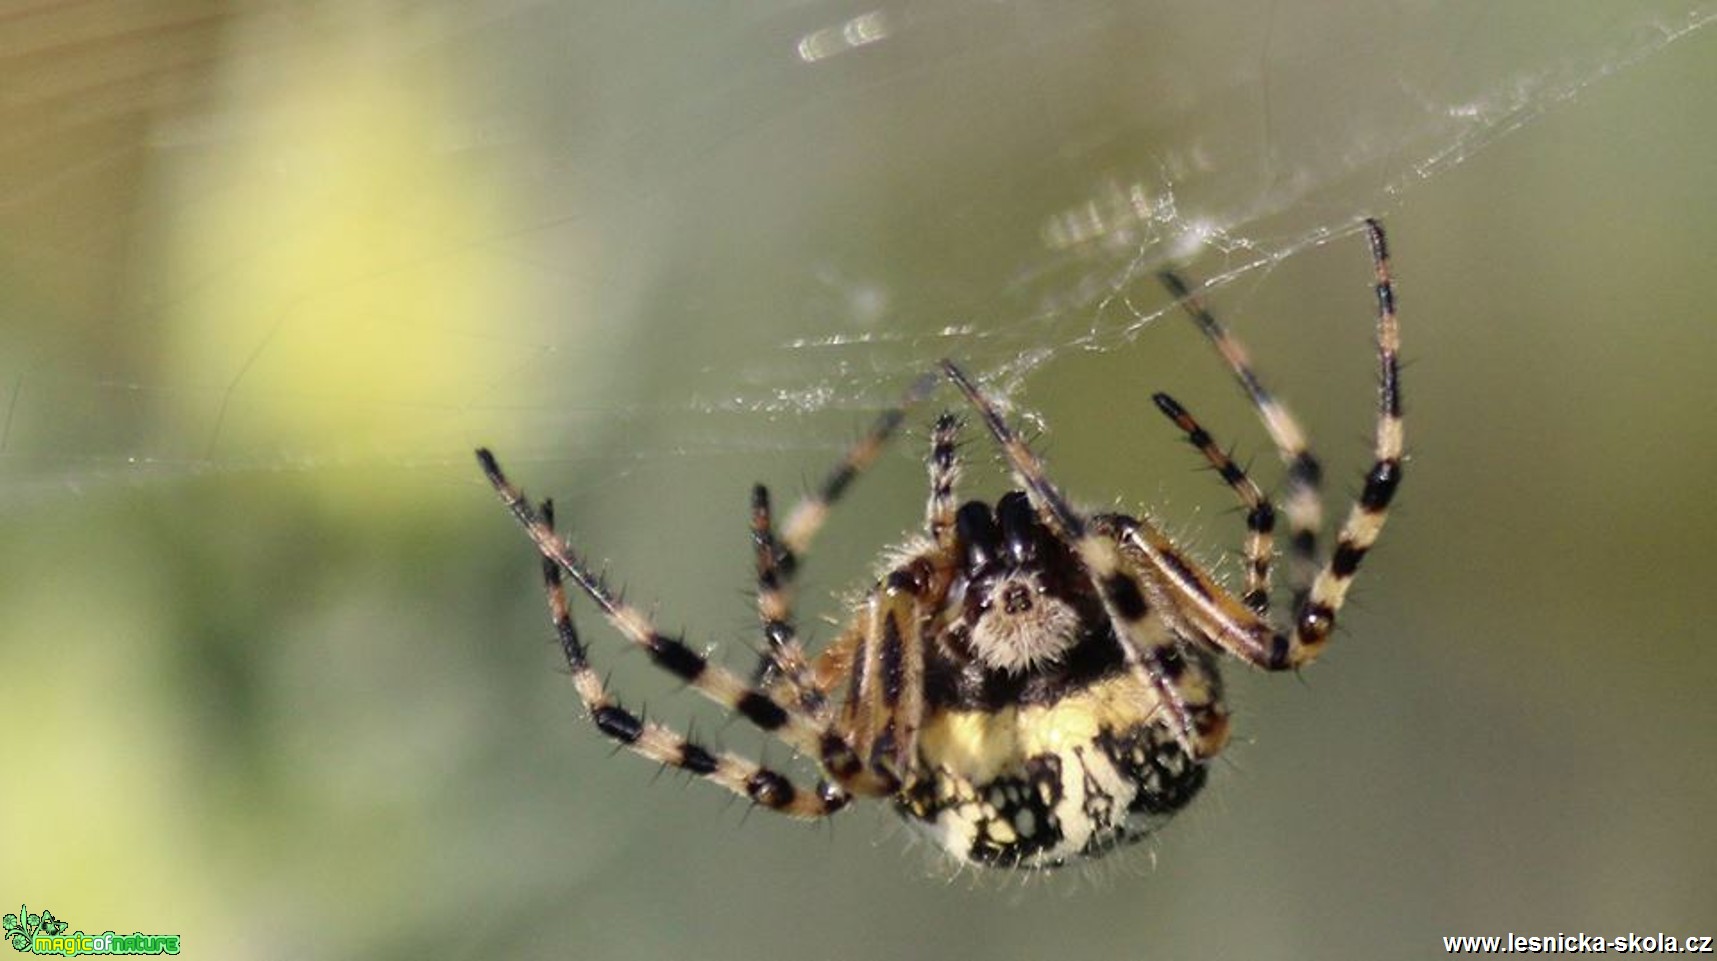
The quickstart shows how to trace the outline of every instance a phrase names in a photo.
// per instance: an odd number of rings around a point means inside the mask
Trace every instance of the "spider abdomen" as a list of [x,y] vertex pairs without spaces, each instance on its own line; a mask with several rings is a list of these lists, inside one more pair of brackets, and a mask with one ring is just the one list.
[[1157,718],[1155,693],[1131,675],[1118,673],[1047,704],[1024,705],[1000,710],[937,710],[928,717],[920,735],[918,773],[896,799],[896,811],[956,857],[985,865],[1029,869],[1057,867],[1077,858],[1096,857],[1144,837],[1194,798],[1205,782],[1205,768],[1189,758],[1181,744]]

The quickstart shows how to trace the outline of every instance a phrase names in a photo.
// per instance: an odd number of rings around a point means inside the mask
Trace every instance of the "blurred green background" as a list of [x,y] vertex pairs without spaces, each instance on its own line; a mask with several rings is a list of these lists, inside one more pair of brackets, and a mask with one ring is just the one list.
[[[1453,934],[1717,934],[1717,638],[1704,622],[1714,558],[1717,180],[1711,4],[756,3],[729,5],[113,2],[17,4],[0,27],[0,717],[8,777],[0,802],[0,906],[25,901],[88,931],[182,933],[189,957],[1207,958],[1433,957]],[[1215,359],[1157,293],[1152,271],[1182,260],[1319,441],[1338,515],[1366,462],[1373,386],[1367,259],[1353,224],[1369,214],[1391,228],[1402,301],[1411,460],[1398,512],[1361,580],[1339,644],[1300,680],[1230,671],[1238,736],[1201,802],[1144,849],[1050,878],[957,875],[872,804],[819,828],[781,822],[611,750],[584,722],[549,641],[531,551],[478,476],[469,448],[485,443],[661,621],[750,665],[744,495],[760,479],[787,501],[935,357],[961,357],[1028,419],[1058,478],[1083,504],[1151,509],[1202,558],[1224,558],[1243,533],[1225,492],[1149,408],[1151,391],[1169,389],[1277,484],[1268,442]],[[815,637],[920,511],[926,412],[833,520],[806,569],[801,618]],[[579,620],[627,702],[744,752],[789,759],[660,678],[581,605]],[[971,443],[968,491],[994,496],[1003,484],[984,443]]]

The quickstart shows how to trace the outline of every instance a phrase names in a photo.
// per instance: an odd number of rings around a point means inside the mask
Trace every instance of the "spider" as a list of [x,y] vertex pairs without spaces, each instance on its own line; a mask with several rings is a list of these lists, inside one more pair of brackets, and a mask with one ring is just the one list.
[[[1293,416],[1264,388],[1241,347],[1173,272],[1160,278],[1220,354],[1255,406],[1286,467],[1290,615],[1280,624],[1269,617],[1276,508],[1183,406],[1162,392],[1152,399],[1232,490],[1246,513],[1245,587],[1238,597],[1187,556],[1149,518],[1079,511],[1046,475],[1043,464],[967,374],[946,359],[878,420],[778,530],[765,486],[752,488],[750,525],[764,651],[751,677],[715,663],[623,601],[555,531],[552,501],[534,507],[486,448],[476,451],[483,472],[539,550],[551,618],[578,694],[599,732],[640,756],[690,772],[764,808],[803,820],[832,816],[856,797],[879,798],[959,860],[989,866],[1038,870],[1096,857],[1145,837],[1194,799],[1230,733],[1218,655],[1269,671],[1298,669],[1322,653],[1359,563],[1377,539],[1402,474],[1403,430],[1398,380],[1398,329],[1385,235],[1379,223],[1364,222],[1374,268],[1380,381],[1374,461],[1329,558],[1319,562],[1320,468]],[[959,418],[943,412],[931,432],[926,530],[892,553],[839,636],[813,657],[795,630],[790,595],[798,565],[833,505],[943,376],[955,386],[1001,449],[1019,487],[991,503],[957,501]],[[717,751],[622,707],[593,668],[569,612],[567,577],[653,663],[818,764],[821,776],[811,788],[741,755]]]

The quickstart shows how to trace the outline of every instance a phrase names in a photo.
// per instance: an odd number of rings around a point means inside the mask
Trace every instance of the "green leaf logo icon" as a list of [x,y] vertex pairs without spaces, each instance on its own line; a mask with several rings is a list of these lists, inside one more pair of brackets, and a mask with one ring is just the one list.
[[69,927],[65,922],[56,918],[50,911],[44,910],[39,914],[30,914],[26,905],[21,904],[19,912],[15,914],[7,913],[0,921],[6,938],[17,951],[27,952],[32,949],[34,937],[38,935],[55,936],[63,933]]

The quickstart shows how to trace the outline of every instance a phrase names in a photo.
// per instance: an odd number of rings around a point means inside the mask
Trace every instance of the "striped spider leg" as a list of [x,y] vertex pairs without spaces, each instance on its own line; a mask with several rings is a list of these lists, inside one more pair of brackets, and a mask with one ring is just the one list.
[[732,754],[716,755],[690,739],[628,711],[612,697],[588,660],[587,650],[573,625],[562,579],[569,576],[618,632],[645,651],[652,662],[714,701],[806,755],[820,758],[825,768],[856,779],[858,765],[849,745],[794,705],[784,703],[692,649],[680,639],[661,633],[643,612],[626,603],[575,555],[571,547],[554,532],[552,501],[537,509],[507,478],[491,452],[480,448],[476,455],[487,478],[539,550],[552,620],[579,695],[599,731],[620,745],[647,758],[700,775],[757,804],[799,818],[825,817],[846,806],[851,798],[845,786],[821,781],[809,792],[784,775]]
[[[869,724],[873,712],[848,710],[840,726],[856,734],[870,765],[861,761],[848,734],[836,728],[824,708],[834,681],[830,669],[851,640],[824,654],[820,678],[806,660],[792,623],[790,585],[800,557],[824,522],[829,508],[878,454],[903,421],[908,408],[922,400],[938,379],[934,374],[920,378],[899,405],[884,412],[870,430],[850,448],[824,481],[793,510],[783,536],[776,537],[766,488],[757,484],[752,496],[752,535],[757,571],[757,606],[768,645],[753,684],[691,649],[681,639],[661,634],[642,612],[621,600],[554,531],[551,501],[534,508],[521,490],[509,481],[490,450],[476,451],[483,473],[539,549],[552,621],[579,695],[598,730],[626,748],[655,761],[692,772],[758,804],[794,817],[813,818],[830,815],[850,802],[850,793],[884,795],[898,788],[898,776],[885,769],[904,766],[903,757],[875,758],[878,731]],[[835,781],[822,780],[809,792],[784,775],[733,754],[715,754],[690,739],[629,712],[615,700],[589,662],[587,650],[573,624],[563,578],[570,577],[621,634],[645,650],[653,662],[719,704],[784,741],[799,754],[814,758]],[[917,618],[891,590],[889,603],[870,622],[889,626],[891,640]],[[896,739],[891,719],[887,746],[913,744],[904,731]],[[872,667],[886,644],[862,644]],[[891,713],[900,710],[897,683],[886,706]],[[909,696],[904,703],[921,714],[921,701]],[[900,651],[889,649],[890,664],[898,663]]]
[[1238,605],[1214,580],[1179,557],[1161,534],[1145,524],[1123,532],[1125,551],[1158,573],[1193,614],[1201,635],[1238,658],[1268,670],[1295,669],[1314,660],[1326,645],[1359,564],[1378,538],[1403,473],[1404,434],[1399,376],[1400,336],[1387,240],[1380,222],[1368,218],[1364,226],[1373,263],[1379,381],[1373,464],[1365,475],[1363,488],[1339,531],[1336,549],[1326,561],[1317,562],[1317,533],[1323,513],[1318,490],[1322,472],[1293,416],[1259,381],[1240,342],[1224,329],[1178,277],[1166,272],[1161,279],[1217,349],[1256,408],[1288,469],[1287,514],[1290,530],[1292,608],[1288,625],[1274,626],[1266,619],[1269,578],[1268,538],[1274,517],[1244,474],[1224,456],[1197,422],[1166,394],[1155,395],[1158,406],[1208,458],[1248,508],[1249,562],[1247,605]]
[[758,682],[798,702],[805,710],[824,717],[828,692],[814,676],[792,620],[792,587],[800,562],[834,506],[858,476],[873,463],[905,420],[908,411],[921,402],[938,380],[933,374],[920,377],[897,405],[883,412],[865,435],[853,444],[814,490],[802,498],[789,513],[787,522],[778,536],[773,520],[769,490],[762,484],[754,484],[751,500],[751,526],[756,574],[757,609],[766,644],[753,675]]

